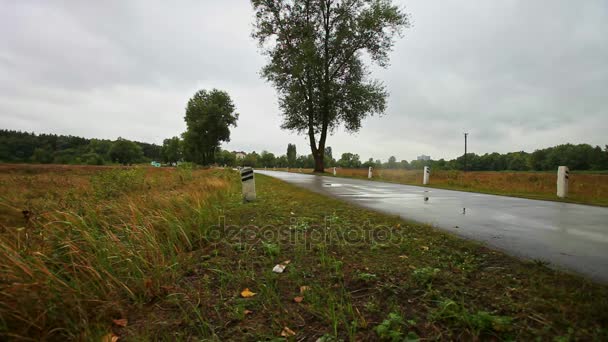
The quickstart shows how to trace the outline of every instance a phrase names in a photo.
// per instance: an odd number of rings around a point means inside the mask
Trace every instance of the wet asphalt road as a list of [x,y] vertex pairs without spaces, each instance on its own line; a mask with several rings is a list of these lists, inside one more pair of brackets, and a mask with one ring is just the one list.
[[559,268],[581,273],[601,282],[608,282],[608,208],[547,201],[535,200],[429,188],[364,180],[260,170],[256,173],[272,176],[319,193],[336,197],[372,209],[401,216],[402,218],[430,224],[463,237],[480,241],[515,256],[546,261]]

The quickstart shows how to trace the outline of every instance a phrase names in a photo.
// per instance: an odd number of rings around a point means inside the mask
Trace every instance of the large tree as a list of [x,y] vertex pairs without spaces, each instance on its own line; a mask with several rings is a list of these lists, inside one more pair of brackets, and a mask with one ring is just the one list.
[[236,127],[236,123],[238,119],[238,115],[235,111],[235,107],[228,93],[224,91],[214,89],[210,91],[204,90],[198,91],[187,103],[185,119],[187,126],[187,130],[183,134],[183,145],[185,154],[189,160],[201,164],[210,164],[214,162],[215,154],[221,143],[230,141],[230,126]]
[[269,57],[269,63],[262,69],[262,75],[274,85],[278,92],[283,116],[283,128],[307,134],[314,159],[316,172],[324,172],[324,157],[327,135],[342,124],[347,131],[354,132],[360,128],[362,119],[368,115],[384,113],[387,93],[380,82],[369,79],[369,73],[363,62],[364,56],[382,67],[387,67],[388,54],[392,47],[394,40],[409,23],[407,16],[389,0],[252,0],[256,18],[253,37],[257,39],[261,48]]

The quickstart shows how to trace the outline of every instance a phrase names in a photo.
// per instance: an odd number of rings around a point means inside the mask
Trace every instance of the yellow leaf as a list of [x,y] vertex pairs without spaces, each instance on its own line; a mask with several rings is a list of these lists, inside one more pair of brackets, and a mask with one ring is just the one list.
[[304,297],[302,296],[298,296],[293,298],[294,302],[299,303],[301,303],[303,301]]
[[421,249],[427,251],[429,250],[429,247],[427,246],[421,246]]
[[289,337],[297,335],[296,334],[294,331],[287,327],[284,327],[284,328],[281,333],[281,336],[285,337]]
[[307,291],[311,289],[310,286],[300,286],[300,293],[302,294]]
[[126,327],[128,322],[127,319],[123,318],[124,319],[114,319],[113,322],[115,325],[123,327]]
[[249,288],[245,288],[241,293],[241,295],[243,298],[247,298],[252,297],[256,295],[257,294],[249,290]]
[[101,342],[117,342],[119,339],[120,338],[116,335],[112,333],[108,333],[108,334],[104,336],[101,338]]

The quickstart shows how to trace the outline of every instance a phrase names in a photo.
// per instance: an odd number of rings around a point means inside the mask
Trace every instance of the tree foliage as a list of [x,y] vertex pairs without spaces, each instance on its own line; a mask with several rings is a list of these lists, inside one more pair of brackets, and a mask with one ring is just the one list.
[[175,163],[182,159],[182,143],[179,137],[174,137],[163,140],[162,155],[164,163]]
[[296,145],[294,144],[289,143],[287,147],[287,152],[286,157],[287,155],[288,166],[292,167],[296,165],[295,164],[297,156]]
[[382,67],[387,67],[388,56],[395,38],[409,24],[408,17],[389,0],[252,0],[256,18],[253,36],[271,60],[263,69],[261,74],[276,87],[279,95],[279,103],[283,116],[283,128],[307,134],[315,163],[315,171],[323,172],[326,137],[341,124],[349,131],[356,131],[360,128],[362,119],[368,115],[384,113],[387,93],[382,83],[369,79],[369,73],[363,62],[364,55]]
[[[79,164],[100,165],[111,163],[110,150],[114,142],[110,140],[100,139],[89,139],[80,137],[49,134],[42,134],[5,130],[0,130],[0,162],[25,163],[32,163]],[[161,146],[142,142],[133,142],[141,148],[143,155],[137,162],[147,162],[151,160],[159,160],[161,155]]]
[[236,127],[236,123],[238,119],[238,115],[235,111],[235,107],[228,93],[224,91],[214,89],[210,91],[204,90],[198,91],[187,103],[185,118],[187,129],[183,136],[184,152],[188,160],[201,164],[212,164],[215,160],[215,154],[221,143],[230,141],[230,127]]
[[136,162],[141,161],[143,157],[143,151],[141,147],[135,143],[131,141],[119,137],[112,145],[109,152],[109,155],[112,161],[125,165],[129,165]]

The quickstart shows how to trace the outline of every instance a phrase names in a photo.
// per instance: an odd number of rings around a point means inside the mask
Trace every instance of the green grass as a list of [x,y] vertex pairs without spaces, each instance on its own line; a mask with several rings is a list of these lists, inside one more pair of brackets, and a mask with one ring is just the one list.
[[[105,270],[102,280],[69,278],[74,272],[57,273],[62,281],[70,281],[69,304],[37,295],[41,307],[32,308],[32,317],[42,317],[52,310],[54,314],[46,324],[44,337],[50,340],[71,339],[97,340],[111,332],[124,340],[269,340],[282,338],[281,333],[287,327],[297,334],[288,340],[381,340],[396,341],[421,339],[466,340],[606,340],[608,336],[608,287],[574,275],[558,272],[540,263],[522,261],[429,227],[365,209],[302,189],[270,177],[256,174],[257,202],[242,203],[238,174],[231,171],[218,171],[202,176],[195,172],[193,179],[169,177],[163,181],[176,183],[174,190],[159,203],[149,200],[139,200],[126,217],[98,216],[86,219],[86,226],[75,219],[70,221],[71,227],[81,229],[84,242],[71,236],[73,247],[104,247],[92,253],[96,258],[87,262],[91,270]],[[210,178],[216,177],[232,184],[221,189],[222,195],[213,195],[200,202],[188,194]],[[107,239],[104,230],[94,228],[111,222],[126,256],[133,252],[133,262],[103,257],[116,255],[109,241],[95,242],[97,238]],[[26,322],[9,326],[3,316],[0,320],[0,334],[13,338],[17,336],[41,339]],[[272,273],[272,267],[290,259],[284,273]],[[111,321],[117,318],[127,318],[128,325],[122,328]],[[240,294],[246,287],[255,293],[253,297],[243,298]],[[145,188],[126,195],[141,198]],[[0,276],[0,294],[9,286]],[[134,235],[136,229],[149,228],[149,233]],[[74,284],[85,284],[90,287],[74,290]],[[73,320],[59,319],[60,313]],[[107,291],[100,300],[99,291]],[[24,262],[35,255],[24,256]]]

